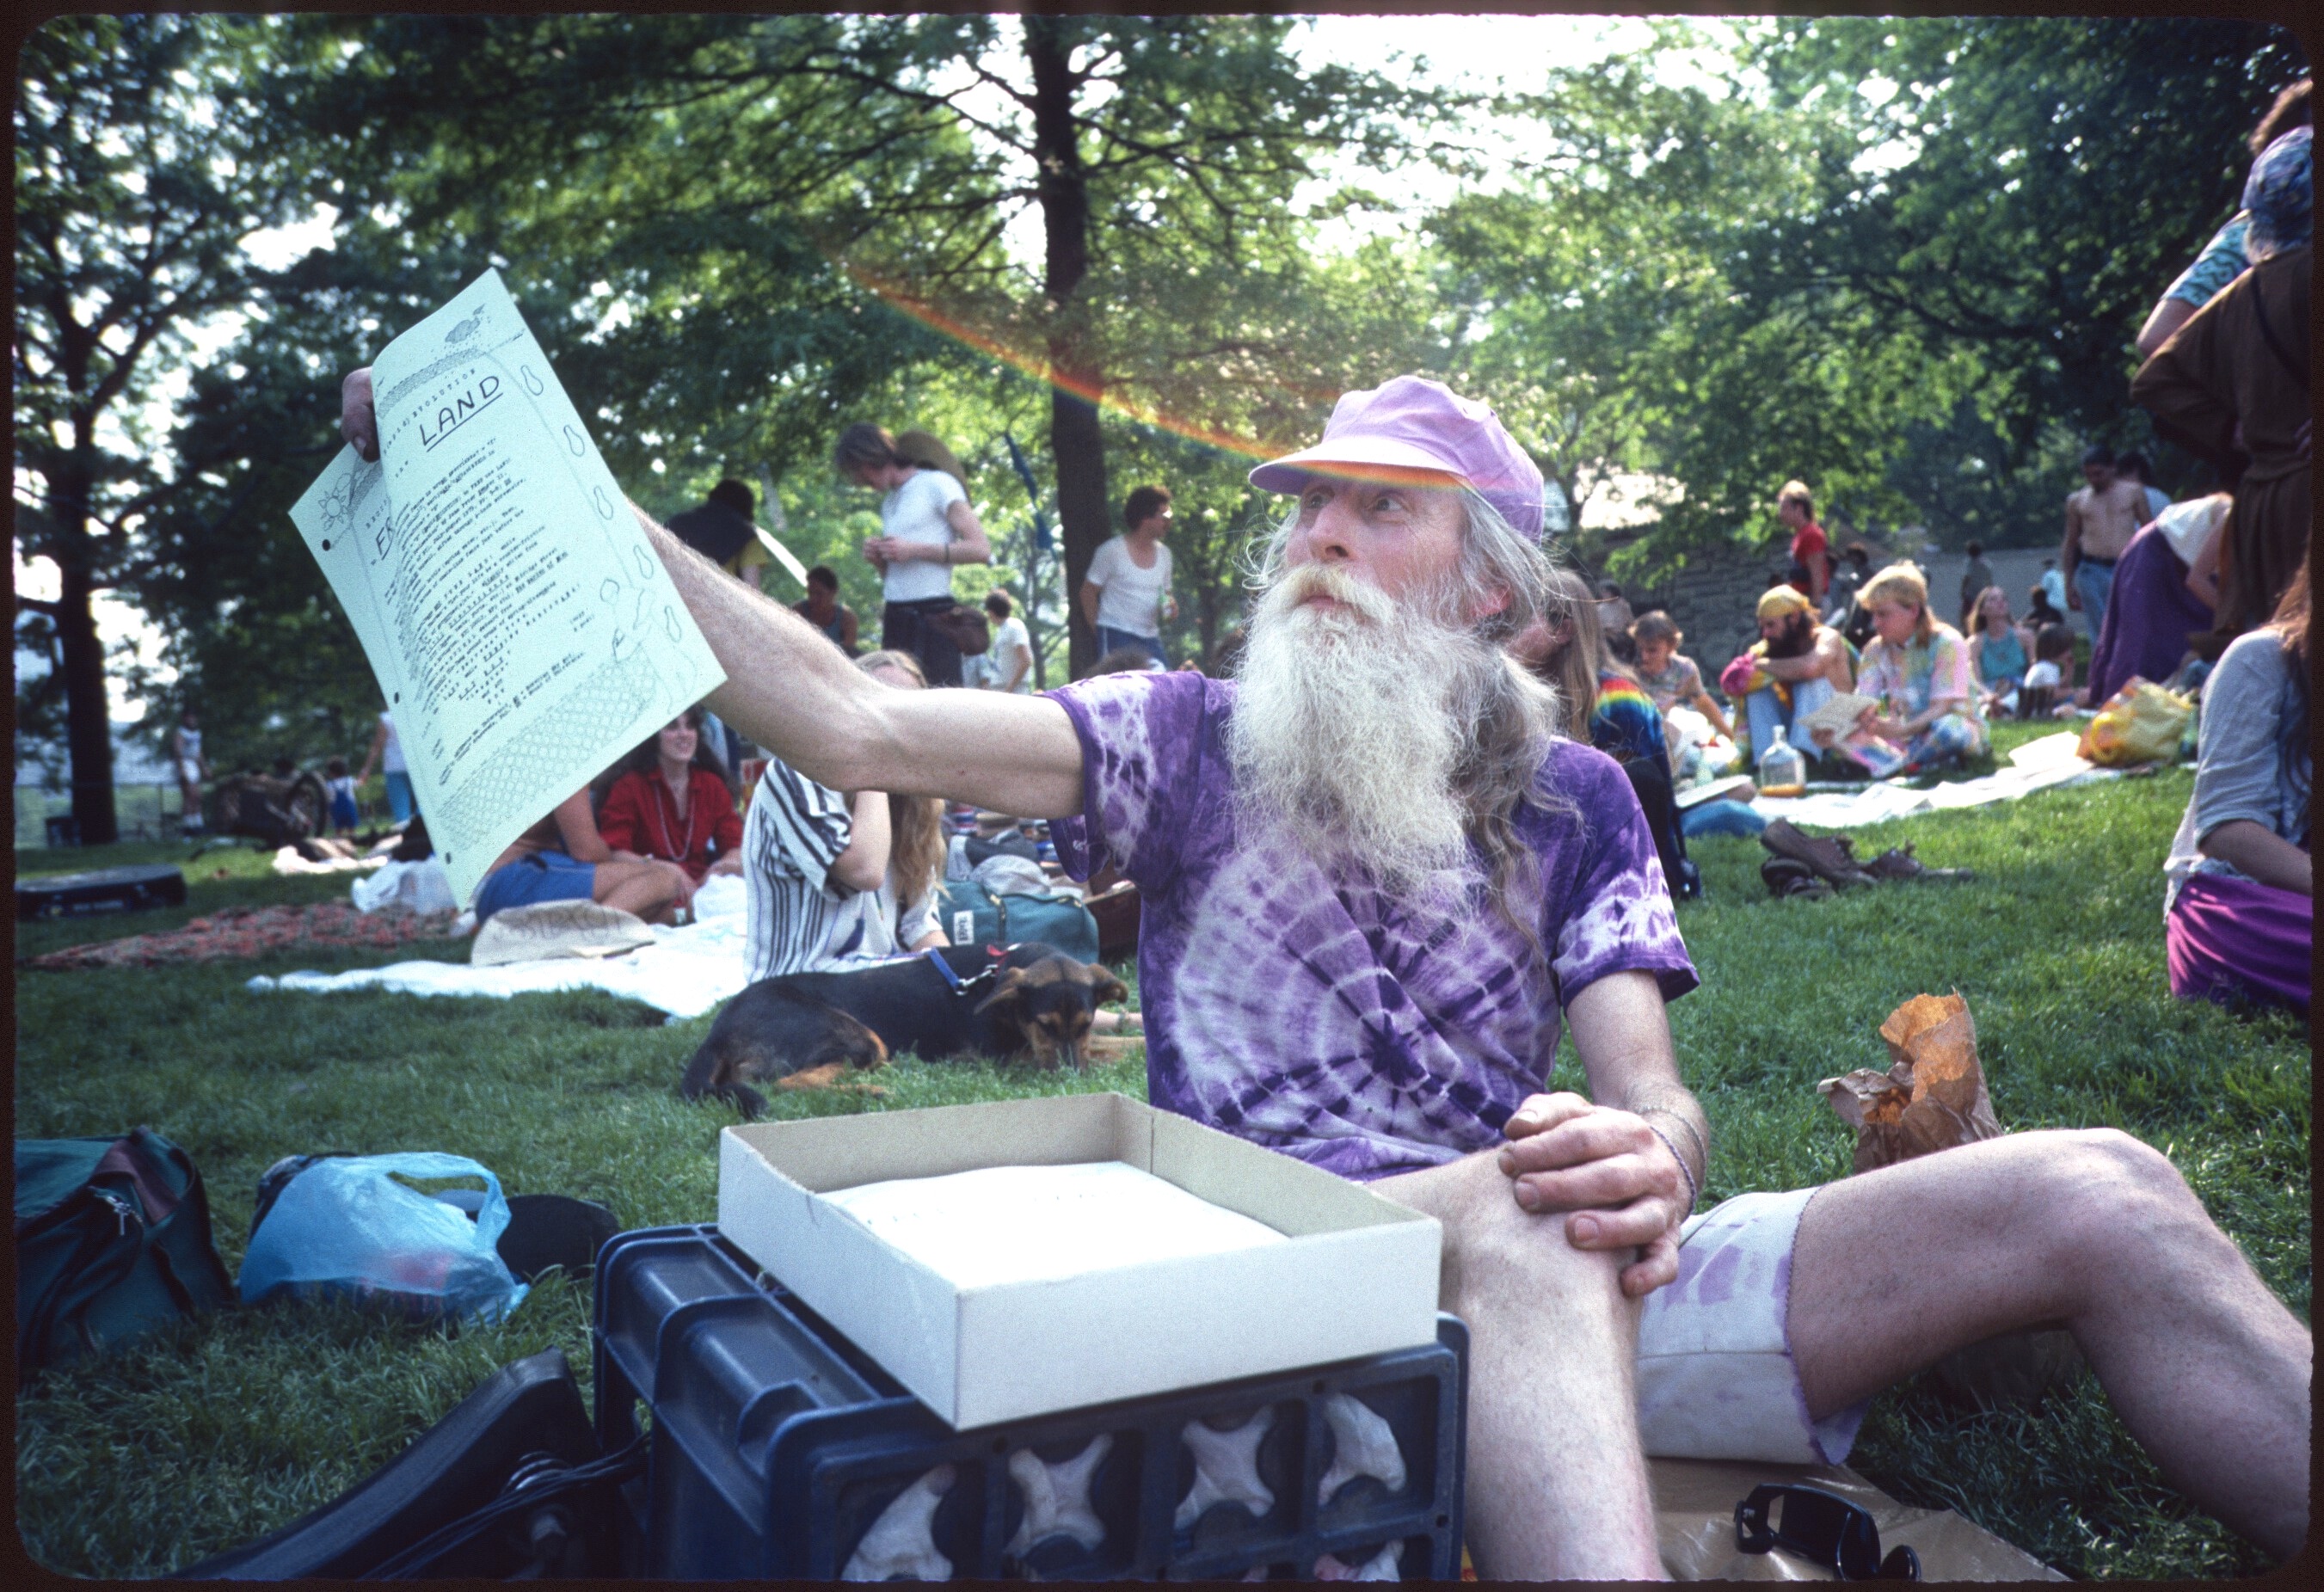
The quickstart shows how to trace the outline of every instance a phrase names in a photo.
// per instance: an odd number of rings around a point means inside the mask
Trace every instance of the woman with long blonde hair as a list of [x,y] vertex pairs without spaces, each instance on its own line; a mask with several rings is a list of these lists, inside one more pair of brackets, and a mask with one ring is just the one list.
[[[944,804],[940,798],[890,794],[887,797],[890,831],[889,878],[899,913],[909,914],[926,911],[944,870],[948,842],[943,828]],[[898,689],[926,689],[927,682],[920,664],[909,652],[881,649],[857,660],[856,667],[869,676]],[[916,939],[908,948],[920,948]]]
[[[1925,580],[1913,565],[1899,561],[1881,571],[1861,588],[1857,600],[1873,618],[1877,637],[1864,650],[1858,676],[1858,692],[1877,698],[1878,705],[1866,710],[1855,732],[1838,745],[1877,778],[1921,771],[1984,751],[1987,734],[1967,644],[1958,631],[1937,619],[1930,609]],[[1829,732],[1818,731],[1818,744],[1829,744]]]
[[1988,714],[2015,713],[2018,690],[2032,662],[2034,645],[2033,632],[2015,621],[2005,592],[1997,585],[1988,584],[1978,593],[1972,605],[1969,621],[1972,627],[1968,641],[1970,666],[1981,693],[1982,709]]
[[[752,794],[743,837],[750,975],[754,980],[796,971],[846,969],[946,943],[936,911],[946,849],[940,799],[871,791],[843,793],[815,782],[780,760],[770,759]],[[920,665],[909,654],[883,649],[856,660],[856,667],[889,689],[926,689]]]
[[1674,784],[1664,721],[1646,688],[1607,649],[1597,600],[1579,576],[1567,568],[1555,567],[1548,574],[1543,617],[1508,644],[1510,655],[1555,692],[1563,732],[1570,739],[1591,744],[1616,759],[1630,779],[1652,833],[1668,888],[1675,897],[1699,894],[1699,872],[1687,858],[1674,804]]

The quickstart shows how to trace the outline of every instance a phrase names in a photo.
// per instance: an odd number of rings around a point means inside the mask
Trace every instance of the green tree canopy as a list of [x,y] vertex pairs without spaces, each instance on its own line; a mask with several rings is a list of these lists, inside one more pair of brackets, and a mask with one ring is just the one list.
[[187,495],[194,477],[154,449],[140,413],[198,324],[270,297],[280,279],[253,263],[242,245],[251,232],[305,216],[319,193],[316,162],[274,114],[270,83],[314,64],[280,24],[265,20],[124,15],[60,17],[28,34],[19,59],[16,133],[16,337],[14,342],[16,523],[27,556],[53,558],[61,575],[56,601],[18,598],[18,611],[32,612],[32,643],[51,652],[58,667],[19,700],[20,722],[54,723],[56,694],[62,693],[74,814],[84,839],[97,844],[115,837],[106,660],[90,605],[96,594],[137,584],[152,567],[146,537],[152,520]]

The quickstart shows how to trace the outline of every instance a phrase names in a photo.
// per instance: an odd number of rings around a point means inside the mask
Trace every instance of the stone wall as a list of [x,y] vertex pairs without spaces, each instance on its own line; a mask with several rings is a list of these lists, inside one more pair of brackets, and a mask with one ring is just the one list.
[[[1635,612],[1658,606],[1667,611],[1684,636],[1683,652],[1698,663],[1707,682],[1713,682],[1728,663],[1757,639],[1756,607],[1759,596],[1784,579],[1789,563],[1787,548],[1779,542],[1756,553],[1727,544],[1690,550],[1683,566],[1656,569],[1646,579],[1619,581]],[[1609,557],[1636,541],[1648,527],[1634,526],[1600,531],[1588,536],[1582,546],[1566,549],[1588,578],[1597,579]],[[1837,520],[1826,528],[1835,548],[1855,539],[1865,541],[1876,570],[1890,560],[1891,550],[1879,540]],[[1955,560],[1953,579],[1957,584],[1959,560]]]

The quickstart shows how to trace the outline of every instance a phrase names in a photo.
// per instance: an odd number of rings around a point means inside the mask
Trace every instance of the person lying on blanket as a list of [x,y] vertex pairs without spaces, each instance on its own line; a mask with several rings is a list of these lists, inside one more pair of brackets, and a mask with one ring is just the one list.
[[[639,514],[729,677],[710,705],[770,751],[833,788],[910,790],[1047,819],[1073,870],[1115,864],[1141,888],[1139,967],[1153,1103],[1356,1180],[1443,1221],[1443,1304],[1471,1327],[1467,1532],[1480,1570],[1497,1578],[1660,1577],[1646,1453],[1795,1462],[1842,1457],[1870,1395],[1959,1347],[2033,1322],[2068,1322],[2128,1424],[2179,1487],[2272,1551],[2290,1555],[2307,1531],[2310,1340],[2159,1153],[2116,1131],[2019,1133],[1793,1192],[1745,1194],[1694,1217],[1710,1129],[1679,1075],[1663,1004],[1697,983],[1637,800],[1611,759],[1558,734],[1554,692],[1511,663],[1503,645],[1543,612],[1542,476],[1487,407],[1416,376],[1342,396],[1319,444],[1253,470],[1253,484],[1288,494],[1235,679],[1151,671],[1095,676],[1041,695],[879,689],[794,614],[737,584]],[[1562,1026],[1570,1026],[1591,1095],[1543,1092]],[[359,450],[373,451],[367,375],[348,381],[344,423]]]

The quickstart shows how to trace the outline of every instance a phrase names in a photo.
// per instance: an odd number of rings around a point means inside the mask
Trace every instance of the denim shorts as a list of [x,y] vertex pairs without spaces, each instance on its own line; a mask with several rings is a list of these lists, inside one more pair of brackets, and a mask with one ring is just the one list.
[[479,886],[474,906],[479,925],[496,912],[512,907],[559,900],[592,898],[595,865],[576,860],[562,851],[545,851],[527,854],[487,874]]
[[1102,624],[1096,627],[1099,657],[1102,657],[1117,650],[1135,650],[1143,652],[1157,664],[1167,666],[1158,636],[1148,636]]

